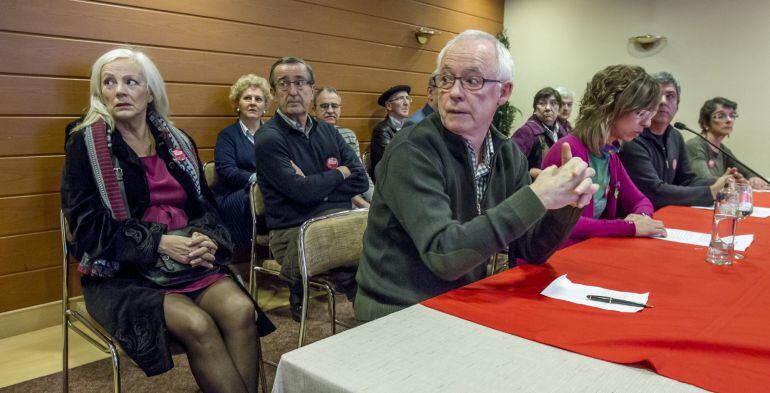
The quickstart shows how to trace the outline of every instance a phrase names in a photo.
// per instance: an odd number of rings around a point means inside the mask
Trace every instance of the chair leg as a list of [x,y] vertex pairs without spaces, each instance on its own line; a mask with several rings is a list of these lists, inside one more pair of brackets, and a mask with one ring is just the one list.
[[326,285],[325,288],[327,293],[328,305],[328,309],[331,325],[331,331],[332,335],[336,334],[336,310],[335,291],[331,285]]
[[63,314],[63,339],[62,362],[62,393],[68,393],[68,329],[68,316],[65,309],[65,311]]
[[120,365],[119,354],[117,348],[111,343],[109,343],[109,347],[111,355],[112,364],[113,370],[113,384],[115,393],[120,393],[121,389],[120,369]]
[[298,344],[298,348],[303,346],[305,335],[307,320],[308,309],[309,299],[309,288],[306,282],[303,286],[303,303],[301,313],[300,328],[299,333]]
[[258,303],[258,299],[256,277],[256,272],[254,269],[254,262],[250,263],[249,272],[249,292],[253,299]]
[[261,343],[261,339],[257,336],[258,362],[259,372],[258,370],[259,378],[259,383],[261,386],[261,393],[267,393],[267,384],[265,370],[264,372],[265,366],[265,361],[264,363],[262,348]]

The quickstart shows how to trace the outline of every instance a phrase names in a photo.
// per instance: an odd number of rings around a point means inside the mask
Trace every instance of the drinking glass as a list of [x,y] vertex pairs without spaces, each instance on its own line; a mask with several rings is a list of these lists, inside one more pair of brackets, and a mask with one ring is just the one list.
[[738,206],[738,193],[736,189],[732,187],[726,187],[718,192],[715,201],[711,237],[707,254],[707,262],[717,265],[732,265],[734,257],[734,243]]
[[[734,224],[737,228],[737,222],[744,219],[752,214],[753,210],[753,190],[749,184],[737,184],[735,188],[737,193],[738,208],[737,213],[737,218]],[[736,252],[735,251],[734,256],[736,260],[740,260],[744,258],[743,254]]]

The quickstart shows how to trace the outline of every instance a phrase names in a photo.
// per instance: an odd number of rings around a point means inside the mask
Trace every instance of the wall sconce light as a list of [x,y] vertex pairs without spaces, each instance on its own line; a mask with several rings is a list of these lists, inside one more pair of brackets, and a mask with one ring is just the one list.
[[414,32],[417,42],[421,45],[425,45],[433,35],[438,34],[435,30],[424,27],[420,27]]
[[650,34],[646,34],[629,38],[629,43],[633,45],[635,49],[644,52],[654,51],[656,53],[660,51],[665,45],[667,41],[667,37],[658,36]]

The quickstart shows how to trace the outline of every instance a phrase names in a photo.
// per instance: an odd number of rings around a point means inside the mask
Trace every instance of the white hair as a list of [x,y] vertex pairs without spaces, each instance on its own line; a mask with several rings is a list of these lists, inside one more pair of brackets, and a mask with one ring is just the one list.
[[105,121],[109,127],[114,129],[114,120],[102,99],[101,86],[101,73],[104,66],[116,60],[127,59],[137,64],[140,68],[147,82],[149,91],[153,98],[152,104],[157,114],[170,124],[174,124],[169,120],[169,104],[163,79],[157,67],[144,53],[128,48],[118,48],[105,53],[96,60],[92,67],[90,79],[90,104],[83,121],[75,128],[73,132],[95,123],[101,119]]
[[490,41],[495,45],[497,57],[497,78],[504,80],[513,80],[515,68],[514,61],[508,49],[495,37],[489,33],[478,30],[466,30],[448,42],[440,52],[437,58],[436,65],[436,73],[440,71],[442,61],[448,49],[460,41],[470,39],[484,39]]
[[566,88],[567,87],[560,86],[555,89],[558,92],[562,98],[566,97],[573,98],[574,100],[574,95],[575,95],[573,91]]

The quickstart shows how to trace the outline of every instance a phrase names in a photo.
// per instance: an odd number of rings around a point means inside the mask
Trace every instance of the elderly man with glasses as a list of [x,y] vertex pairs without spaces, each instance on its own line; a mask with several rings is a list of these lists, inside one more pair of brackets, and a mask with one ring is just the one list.
[[497,253],[507,249],[511,260],[518,258],[530,263],[543,263],[565,241],[580,215],[582,207],[599,187],[591,181],[594,171],[579,158],[571,158],[569,146],[564,145],[562,167],[553,166],[539,172],[535,181],[531,181],[525,157],[514,144],[491,125],[497,107],[507,101],[513,88],[513,61],[509,52],[495,37],[485,32],[469,30],[450,40],[438,56],[436,82],[439,93],[437,111],[415,126],[403,129],[391,142],[377,170],[380,180],[376,187],[364,236],[363,253],[356,278],[359,286],[354,306],[357,320],[370,321],[485,277],[487,261]]
[[[311,66],[301,59],[293,57],[284,57],[275,62],[270,70],[269,81],[278,107],[275,115],[263,125],[255,136],[256,165],[257,179],[265,200],[267,226],[270,231],[270,248],[273,255],[281,265],[281,273],[290,280],[292,318],[299,321],[301,310],[302,288],[300,277],[297,246],[298,227],[308,219],[336,211],[350,210],[351,198],[368,190],[368,181],[364,170],[356,154],[342,138],[333,125],[313,119],[308,113],[313,97],[314,74]],[[351,298],[355,295],[354,271],[340,271],[332,272],[342,290]]]
[[409,94],[411,91],[411,87],[407,85],[398,85],[390,88],[381,94],[378,100],[378,104],[386,108],[387,112],[385,119],[376,125],[372,132],[372,136],[370,145],[371,165],[369,169],[369,175],[376,184],[375,168],[383,156],[385,149],[397,132],[401,129],[409,115],[412,98]]

